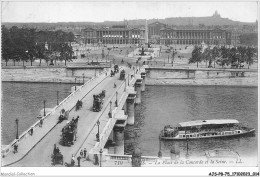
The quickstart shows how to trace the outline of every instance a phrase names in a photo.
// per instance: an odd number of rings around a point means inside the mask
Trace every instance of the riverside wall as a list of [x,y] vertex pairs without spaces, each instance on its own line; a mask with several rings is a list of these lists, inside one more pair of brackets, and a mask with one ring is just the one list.
[[[219,85],[242,86],[258,86],[258,70],[238,69],[200,69],[178,68],[157,68],[147,67],[146,70],[146,85]],[[98,74],[104,70],[104,68],[93,67],[91,68],[73,67],[75,68],[57,67],[52,67],[40,68],[29,67],[25,68],[1,68],[2,81],[25,82],[46,82],[69,83],[75,83],[75,77],[77,83],[83,83],[83,73],[84,75],[84,82],[85,82],[97,74]]]
[[21,67],[17,68],[2,68],[1,71],[1,79],[2,81],[25,82],[47,82],[68,83],[75,83],[75,77],[77,83],[82,83],[83,81],[83,73],[84,75],[84,82],[85,82],[96,75],[100,74],[104,69],[105,68],[77,68],[55,67],[30,67],[22,68],[24,67]]
[[147,73],[146,74],[146,85],[215,85],[238,86],[258,86],[258,74],[257,70],[237,69],[198,69],[164,68],[146,68]]

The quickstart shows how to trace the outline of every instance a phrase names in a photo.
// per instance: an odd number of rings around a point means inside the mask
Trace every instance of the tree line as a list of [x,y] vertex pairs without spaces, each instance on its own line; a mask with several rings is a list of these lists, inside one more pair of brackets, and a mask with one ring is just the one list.
[[254,62],[254,60],[257,60],[258,56],[258,49],[253,47],[246,47],[242,46],[229,48],[222,46],[220,47],[216,46],[212,48],[208,47],[204,49],[203,48],[199,46],[195,46],[195,48],[193,49],[191,58],[189,60],[189,64],[192,63],[197,63],[197,68],[199,62],[200,64],[203,60],[206,64],[206,67],[210,68],[213,67],[215,68],[216,64],[222,67],[231,65],[231,68],[243,68],[245,63],[249,64],[248,65],[248,69]]
[[54,31],[37,31],[33,28],[19,28],[16,26],[14,26],[9,29],[2,25],[2,58],[6,63],[6,67],[9,60],[13,60],[15,67],[15,62],[22,61],[24,66],[24,62],[30,61],[32,67],[32,62],[39,58],[40,62],[40,66],[43,58],[48,65],[49,60],[53,65],[53,61],[55,61],[55,66],[57,60],[64,61],[66,66],[66,62],[72,59],[73,55],[73,50],[71,46],[71,42],[73,42],[75,38],[72,32],[67,33],[60,30]]

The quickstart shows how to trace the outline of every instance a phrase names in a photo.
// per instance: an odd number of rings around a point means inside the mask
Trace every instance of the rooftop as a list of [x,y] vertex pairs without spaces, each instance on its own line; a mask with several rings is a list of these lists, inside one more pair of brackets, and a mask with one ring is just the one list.
[[210,120],[198,120],[194,121],[184,122],[179,123],[180,126],[183,127],[199,126],[204,125],[220,124],[238,124],[239,122],[237,120],[233,119],[214,119]]

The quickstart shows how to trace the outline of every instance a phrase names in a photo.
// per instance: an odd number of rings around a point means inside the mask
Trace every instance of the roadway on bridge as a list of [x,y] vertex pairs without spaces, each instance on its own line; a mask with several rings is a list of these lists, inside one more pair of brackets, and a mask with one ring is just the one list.
[[[106,90],[106,96],[104,102],[106,106],[115,92],[120,87],[114,88],[114,82],[119,86],[124,84],[124,81],[119,80],[119,73],[112,77],[109,76],[106,78],[82,99],[83,103],[83,107],[76,112],[74,107],[70,113],[69,120],[78,116],[79,116],[77,139],[75,143],[71,147],[59,145],[61,138],[61,132],[62,128],[66,125],[66,120],[56,126],[52,131],[47,134],[45,138],[38,143],[22,160],[12,165],[22,167],[22,166],[33,167],[46,167],[51,166],[51,155],[53,152],[54,144],[56,144],[59,148],[64,157],[64,162],[70,163],[71,158],[73,154],[77,154],[81,148],[82,148],[87,147],[88,152],[94,146],[96,141],[95,138],[97,132],[97,128],[96,123],[100,116],[100,112],[92,112],[93,94],[99,94],[102,90]],[[104,120],[109,118],[108,117],[109,106],[107,106],[106,109],[100,118],[100,134],[107,121]],[[130,68],[124,68],[127,74],[132,71]],[[118,93],[118,97],[119,99],[123,93]],[[115,97],[113,97],[113,108],[114,106]],[[84,144],[84,146],[82,147],[81,146]]]

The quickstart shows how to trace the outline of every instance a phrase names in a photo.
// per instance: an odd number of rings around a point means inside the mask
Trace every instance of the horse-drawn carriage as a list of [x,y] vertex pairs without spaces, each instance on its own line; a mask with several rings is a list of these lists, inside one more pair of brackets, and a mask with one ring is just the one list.
[[112,77],[115,76],[115,71],[111,70],[110,76]]
[[114,72],[117,73],[119,72],[119,67],[120,66],[116,65],[114,67]]
[[63,165],[63,156],[60,151],[58,147],[56,149],[56,145],[54,145],[54,148],[52,156],[51,154],[52,161],[52,165],[60,164]]
[[119,80],[125,80],[125,70],[123,70],[120,72],[120,76]]
[[60,123],[64,120],[68,120],[69,115],[69,111],[65,111],[65,109],[63,109],[60,111],[60,115],[58,119],[58,123]]
[[59,151],[59,153],[54,155],[53,153],[51,156],[52,160],[52,164],[54,165],[59,164],[63,165],[63,156]]
[[95,112],[99,112],[102,108],[102,107],[104,100],[105,94],[105,90],[103,90],[100,94],[94,95],[93,96],[94,100],[93,101],[93,111]]
[[83,103],[81,102],[83,101],[78,100],[76,104],[76,111],[80,109],[81,108],[82,108]]
[[65,126],[62,130],[62,142],[61,140],[62,145],[67,146],[73,145],[74,143],[75,140],[76,142],[77,126],[78,122],[78,118],[74,119],[76,120],[73,119],[65,125]]

